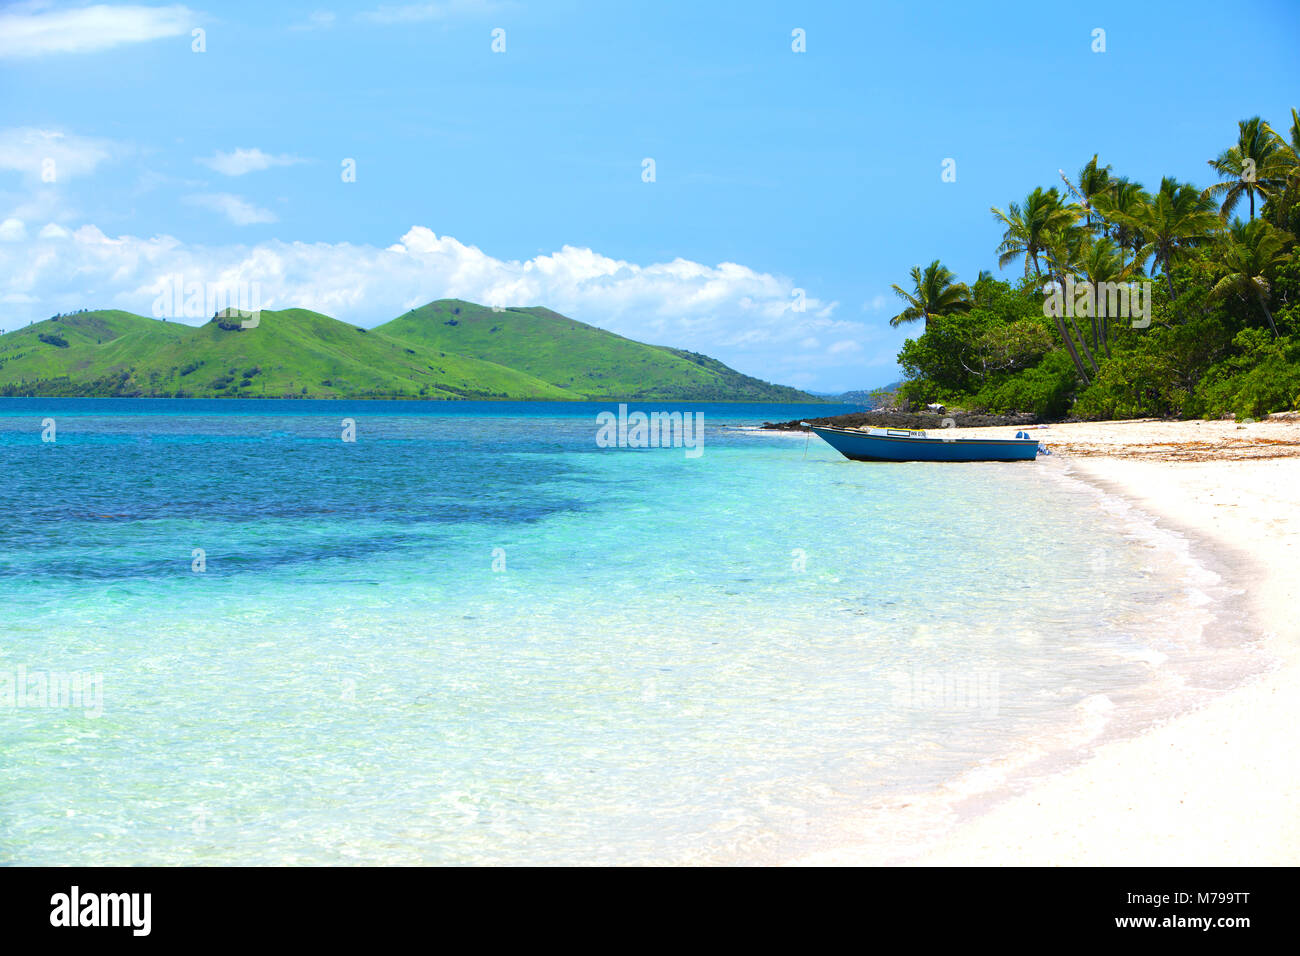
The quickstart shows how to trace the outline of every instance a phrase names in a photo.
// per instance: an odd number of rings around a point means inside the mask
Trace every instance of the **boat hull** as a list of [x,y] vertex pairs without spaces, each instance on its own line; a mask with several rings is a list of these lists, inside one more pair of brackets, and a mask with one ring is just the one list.
[[1030,461],[1037,457],[1040,443],[1035,439],[931,438],[898,430],[898,434],[880,434],[852,429],[843,429],[821,426],[810,426],[815,433],[847,458],[858,461],[929,462]]

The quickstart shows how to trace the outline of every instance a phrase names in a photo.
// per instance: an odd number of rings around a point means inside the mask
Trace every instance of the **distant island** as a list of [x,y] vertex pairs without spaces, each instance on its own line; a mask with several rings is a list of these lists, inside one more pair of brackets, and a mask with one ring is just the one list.
[[903,384],[903,380],[873,389],[859,389],[836,393],[813,392],[814,395],[826,401],[842,404],[863,406],[868,409],[872,409],[891,404],[896,400],[898,390]]
[[0,336],[0,396],[78,397],[394,399],[638,400],[758,402],[820,402],[813,394],[746,376],[710,357],[689,351],[636,342],[540,307],[499,309],[460,300],[444,298],[367,330],[306,309],[262,310],[255,328],[234,312],[220,312],[199,327],[113,310],[96,310],[56,316]]

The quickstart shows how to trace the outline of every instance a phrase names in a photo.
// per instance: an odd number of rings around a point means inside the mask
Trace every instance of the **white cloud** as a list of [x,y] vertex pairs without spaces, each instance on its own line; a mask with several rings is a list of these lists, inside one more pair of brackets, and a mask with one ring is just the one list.
[[61,10],[51,10],[37,4],[25,4],[0,14],[0,57],[30,57],[53,53],[80,53],[97,51],[124,44],[141,42],[188,33],[195,15],[184,6],[151,7],[132,5],[117,6],[95,5]]
[[829,347],[828,352],[832,355],[839,355],[861,351],[861,346],[858,341],[850,339],[844,339],[836,342]]
[[289,29],[297,31],[308,31],[320,29],[330,29],[336,21],[336,14],[328,11],[315,11],[309,15],[306,22],[293,25]]
[[[51,238],[0,243],[0,294],[32,296],[33,304],[6,307],[4,321],[38,319],[73,308],[114,307],[149,315],[160,280],[180,274],[186,282],[257,282],[263,308],[306,307],[360,325],[374,325],[437,298],[453,297],[499,305],[540,305],[637,340],[690,349],[715,356],[744,371],[780,381],[791,381],[789,375],[843,364],[828,351],[799,351],[808,341],[869,341],[869,331],[862,324],[834,318],[836,304],[807,295],[804,312],[794,312],[794,280],[732,263],[708,265],[683,259],[645,264],[616,259],[587,248],[569,246],[526,260],[505,260],[422,226],[413,227],[392,246],[267,241],[252,245],[198,246],[170,237],[109,236],[87,224],[57,243]],[[206,196],[202,202],[229,214],[248,205],[237,196]]]
[[866,302],[864,302],[862,307],[863,311],[877,312],[885,308],[891,302],[890,298],[882,294],[878,294]]
[[0,241],[20,241],[26,238],[26,228],[23,220],[11,217],[0,223]]
[[70,176],[77,176],[90,173],[101,163],[108,160],[123,151],[119,145],[107,140],[77,136],[57,130],[26,127],[0,129],[0,170],[18,171],[30,179],[45,182],[58,182]]
[[257,206],[237,195],[226,193],[193,194],[183,198],[185,202],[203,207],[223,215],[236,225],[244,225],[276,222],[277,218],[272,212]]
[[444,19],[462,14],[492,12],[502,5],[484,0],[438,0],[434,2],[410,4],[389,4],[381,5],[375,9],[358,14],[359,19],[381,24],[401,24]]
[[49,223],[40,230],[38,235],[40,239],[52,239],[56,240],[68,238],[71,234],[64,228],[54,223]]
[[212,157],[197,158],[196,161],[228,176],[239,176],[250,172],[263,170],[277,166],[287,166],[305,162],[305,160],[288,154],[274,155],[265,153],[258,148],[246,149],[238,147],[228,154],[217,150]]

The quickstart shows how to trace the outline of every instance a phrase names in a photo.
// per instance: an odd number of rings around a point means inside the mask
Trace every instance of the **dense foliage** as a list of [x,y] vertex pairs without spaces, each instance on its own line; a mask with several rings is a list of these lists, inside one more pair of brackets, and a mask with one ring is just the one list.
[[[997,251],[1000,267],[1023,264],[1023,277],[1011,284],[984,274],[969,288],[936,260],[927,269],[913,268],[913,290],[895,289],[907,307],[892,323],[922,320],[924,332],[904,344],[898,358],[907,378],[898,393],[906,401],[993,412],[1031,412],[1044,418],[1255,417],[1300,407],[1300,260],[1295,235],[1300,226],[1300,115],[1293,108],[1285,137],[1258,116],[1239,123],[1237,142],[1208,163],[1220,179],[1204,190],[1166,177],[1153,193],[1091,160],[1063,190],[1036,188],[1021,202],[991,211],[1005,232]],[[1114,290],[1132,285],[1140,293],[1126,304]]]

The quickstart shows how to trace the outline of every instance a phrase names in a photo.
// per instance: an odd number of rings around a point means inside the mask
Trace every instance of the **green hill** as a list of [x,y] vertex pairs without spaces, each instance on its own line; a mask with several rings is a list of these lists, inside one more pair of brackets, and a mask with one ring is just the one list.
[[756,401],[816,401],[806,393],[745,376],[713,359],[694,353],[637,342],[577,321],[545,308],[507,308],[499,312],[464,300],[438,300],[376,327],[375,331],[408,344],[435,348],[508,366],[555,385],[576,398]]
[[315,312],[291,309],[280,311],[262,310],[257,328],[242,329],[237,315],[215,319],[197,327],[159,321],[121,312],[86,312],[47,320],[0,337],[0,389],[4,394],[185,396],[190,397],[299,397],[564,398],[566,393],[528,375],[481,360],[410,347]]
[[0,336],[0,395],[189,397],[454,398],[541,400],[600,398],[645,398],[711,400],[807,400],[803,392],[758,382],[703,356],[636,343],[541,309],[498,313],[470,303],[438,302],[369,331],[305,309],[263,310],[257,328],[243,329],[238,315],[224,314],[196,327],[110,310],[90,311],[55,317]]

